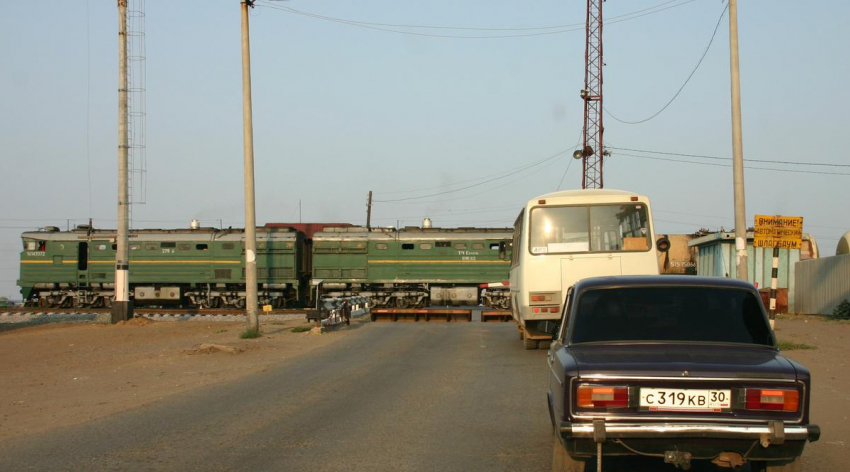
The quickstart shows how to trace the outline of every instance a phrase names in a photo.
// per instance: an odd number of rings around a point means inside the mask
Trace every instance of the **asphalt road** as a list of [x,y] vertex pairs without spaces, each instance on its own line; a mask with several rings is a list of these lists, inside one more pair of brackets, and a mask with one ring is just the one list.
[[546,351],[525,351],[517,338],[514,323],[419,323],[353,323],[338,343],[237,382],[219,384],[171,397],[155,404],[78,425],[41,434],[14,438],[0,445],[0,470],[137,470],[428,471],[542,471],[550,468],[551,432],[545,403]]

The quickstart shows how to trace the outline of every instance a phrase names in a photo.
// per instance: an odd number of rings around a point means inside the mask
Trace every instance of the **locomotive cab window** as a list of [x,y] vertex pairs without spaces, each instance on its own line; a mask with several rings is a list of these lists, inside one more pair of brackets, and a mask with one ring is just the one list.
[[37,250],[36,249],[36,242],[34,241],[30,241],[26,242],[26,250],[31,251]]
[[117,244],[112,244],[112,250],[117,250]]
[[490,250],[499,250],[500,248],[500,244],[498,243],[491,243],[489,247],[490,247]]
[[434,245],[438,248],[450,248],[451,246],[451,242],[447,241],[437,241]]
[[199,250],[204,251],[208,250],[208,245],[206,244],[196,244],[196,249]]
[[414,248],[414,244],[410,243],[406,243],[402,244],[402,249],[405,250],[413,250]]

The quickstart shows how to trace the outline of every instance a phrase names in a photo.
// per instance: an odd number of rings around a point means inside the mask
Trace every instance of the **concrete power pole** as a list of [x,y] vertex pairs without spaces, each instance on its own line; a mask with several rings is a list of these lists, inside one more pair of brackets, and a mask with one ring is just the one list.
[[133,317],[133,306],[129,299],[129,249],[128,245],[129,233],[128,149],[128,87],[127,64],[127,0],[118,0],[119,29],[118,34],[119,71],[118,128],[118,220],[116,240],[117,247],[116,254],[116,268],[114,284],[115,297],[112,306],[112,323],[128,320]]
[[242,77],[243,81],[243,143],[244,165],[245,217],[245,231],[244,235],[245,253],[246,306],[247,322],[248,331],[259,331],[258,308],[258,294],[256,252],[256,234],[253,143],[252,112],[249,33],[248,10],[249,6],[253,7],[253,0],[242,0],[241,5]]
[[732,114],[733,160],[733,171],[735,218],[736,264],[737,278],[744,281],[748,281],[747,231],[745,202],[741,107],[737,17],[737,0],[729,0],[730,37],[730,55]]

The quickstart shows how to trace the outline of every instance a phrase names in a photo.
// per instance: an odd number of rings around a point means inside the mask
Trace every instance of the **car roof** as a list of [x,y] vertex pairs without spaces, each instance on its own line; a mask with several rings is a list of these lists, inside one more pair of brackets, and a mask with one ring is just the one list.
[[754,286],[748,282],[730,278],[680,275],[646,275],[644,276],[613,276],[593,277],[580,280],[575,285],[575,291],[591,289],[634,287],[692,287],[696,286],[716,288],[729,288],[755,290]]

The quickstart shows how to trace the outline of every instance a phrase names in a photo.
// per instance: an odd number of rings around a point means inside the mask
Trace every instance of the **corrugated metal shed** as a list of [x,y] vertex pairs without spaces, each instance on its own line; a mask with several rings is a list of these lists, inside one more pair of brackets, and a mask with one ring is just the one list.
[[796,295],[795,313],[804,314],[818,314],[829,315],[842,300],[850,300],[850,254],[842,254],[815,260],[801,261],[795,265]]
[[[698,248],[697,265],[697,275],[737,278],[734,232],[716,232],[691,240],[687,245]],[[771,279],[773,252],[773,248],[754,248],[753,243],[753,232],[747,232],[748,266],[748,278],[751,283],[758,284],[759,288],[770,287]],[[778,288],[788,288],[788,311],[793,313],[795,304],[794,296],[795,290],[794,265],[801,260],[801,250],[779,249],[779,275],[777,283]],[[802,259],[817,255],[816,245],[811,237],[805,233],[804,238],[804,253]]]

